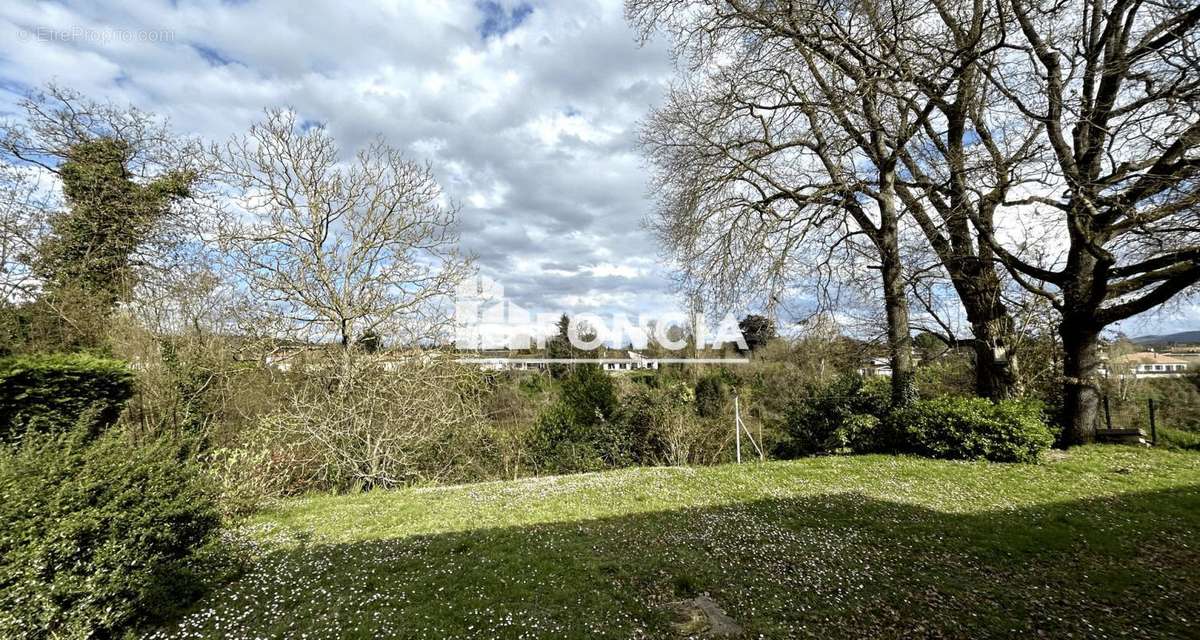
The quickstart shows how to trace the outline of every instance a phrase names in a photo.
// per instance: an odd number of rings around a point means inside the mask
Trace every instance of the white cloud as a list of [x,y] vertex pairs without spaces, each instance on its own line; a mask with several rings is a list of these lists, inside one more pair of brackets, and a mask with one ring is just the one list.
[[[641,259],[656,252],[651,239],[638,228],[648,206],[644,173],[633,142],[637,121],[656,102],[671,72],[668,54],[660,45],[640,49],[624,22],[619,0],[493,4],[452,1],[363,2],[297,7],[286,0],[232,3],[209,0],[185,0],[133,8],[116,1],[51,3],[7,2],[0,9],[0,88],[0,109],[10,114],[22,93],[52,80],[102,99],[129,102],[169,117],[177,130],[218,140],[242,131],[269,106],[292,106],[304,118],[326,122],[346,154],[378,134],[415,157],[431,161],[450,198],[461,204],[465,247],[477,253],[481,270],[502,281],[513,277],[510,293],[518,303],[572,309],[610,300],[628,310],[663,304],[667,276],[626,261],[624,255]],[[167,41],[100,41],[92,32],[127,34],[168,33]],[[577,278],[545,265],[598,265]],[[78,37],[42,38],[38,30],[77,31]],[[621,291],[604,290],[620,281]]]
[[[0,112],[9,116],[22,93],[53,80],[96,97],[131,103],[169,117],[178,130],[218,140],[242,131],[269,106],[292,106],[306,119],[325,121],[347,154],[378,134],[417,158],[431,162],[450,198],[461,204],[465,247],[478,254],[481,270],[505,284],[513,301],[530,308],[578,311],[612,305],[614,312],[656,311],[674,303],[653,239],[639,226],[650,206],[643,162],[635,146],[637,123],[659,100],[673,72],[664,42],[639,47],[622,16],[621,0],[598,0],[479,3],[454,0],[369,1],[298,6],[290,0],[262,0],[250,3],[195,0],[127,5],[116,0],[45,3],[28,0],[0,2]],[[151,43],[138,35],[169,34]],[[43,38],[45,32],[83,35]]]

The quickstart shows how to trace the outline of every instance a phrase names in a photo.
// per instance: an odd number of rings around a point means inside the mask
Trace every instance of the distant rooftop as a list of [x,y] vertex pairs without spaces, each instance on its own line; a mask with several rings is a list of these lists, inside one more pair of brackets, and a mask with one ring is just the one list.
[[1131,365],[1150,364],[1188,364],[1187,360],[1151,351],[1146,351],[1142,352],[1137,352],[1115,357],[1113,360],[1119,363]]

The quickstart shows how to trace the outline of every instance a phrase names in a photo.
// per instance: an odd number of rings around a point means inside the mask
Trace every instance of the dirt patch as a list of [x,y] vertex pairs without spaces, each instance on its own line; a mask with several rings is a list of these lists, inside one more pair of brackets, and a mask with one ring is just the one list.
[[667,606],[674,616],[673,628],[682,637],[717,638],[738,636],[743,632],[742,628],[732,619],[709,597],[703,595],[690,600],[668,603]]

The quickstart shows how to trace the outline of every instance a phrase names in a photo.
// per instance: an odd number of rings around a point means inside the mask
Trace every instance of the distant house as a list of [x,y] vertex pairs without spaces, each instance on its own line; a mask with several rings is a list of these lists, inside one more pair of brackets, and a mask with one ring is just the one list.
[[[532,356],[528,357],[512,356],[505,352],[478,352],[477,356],[463,358],[458,361],[474,364],[486,371],[502,371],[506,370],[525,371],[539,371],[546,370],[560,362],[554,359]],[[599,365],[603,371],[610,373],[619,373],[640,370],[658,370],[661,364],[658,360],[633,351],[625,351],[625,357],[595,357],[594,363]],[[562,362],[563,365],[584,364],[593,361],[592,357],[584,356],[571,361]]]
[[602,363],[602,368],[607,372],[619,372],[650,369],[651,370],[658,369],[660,363],[656,360],[632,351],[627,351],[625,360],[606,361]]
[[[893,373],[890,358],[881,356],[868,358],[862,367],[857,370],[858,374],[865,377],[876,376],[890,377]],[[912,361],[914,366],[921,364],[921,359],[915,356]]]
[[511,351],[503,349],[499,350],[491,350],[460,352],[461,357],[458,362],[473,364],[485,371],[506,371],[510,370],[523,371],[543,370],[548,367],[547,363],[534,357],[523,357]]
[[891,366],[890,359],[886,357],[872,357],[867,360],[863,367],[858,370],[859,375],[864,376],[881,376],[890,377],[893,372]]
[[1129,376],[1138,377],[1179,377],[1185,375],[1189,369],[1189,362],[1184,359],[1167,354],[1158,353],[1153,351],[1142,351],[1119,356],[1112,358],[1105,370],[1106,375],[1110,372],[1119,377]]
[[[504,350],[476,351],[461,351],[454,355],[432,350],[374,354],[374,359],[385,371],[396,371],[417,365],[424,366],[440,358],[451,357],[458,362],[475,366],[484,371],[545,371],[557,364],[559,360]],[[263,359],[265,366],[285,373],[304,363],[307,355],[312,363],[320,362],[312,357],[330,349],[329,345],[303,345],[277,349]],[[658,360],[633,351],[625,351],[623,357],[600,354],[593,361],[604,371],[610,373],[660,369],[662,363]],[[594,359],[586,356],[562,364],[584,364]]]

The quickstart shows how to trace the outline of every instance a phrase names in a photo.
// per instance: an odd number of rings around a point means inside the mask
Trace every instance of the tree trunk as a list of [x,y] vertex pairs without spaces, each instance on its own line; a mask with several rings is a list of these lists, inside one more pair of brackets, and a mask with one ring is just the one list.
[[890,363],[892,371],[891,386],[893,406],[905,406],[915,399],[915,391],[912,340],[909,325],[908,303],[899,250],[897,244],[884,242],[881,247],[881,268],[887,323],[887,335]]
[[1094,441],[1101,400],[1099,381],[1100,358],[1099,331],[1079,318],[1069,315],[1064,317],[1059,329],[1063,345],[1064,396],[1063,401],[1063,443],[1067,445],[1085,444]]
[[976,314],[971,320],[975,356],[976,392],[979,396],[995,400],[1001,400],[1020,396],[1021,390],[1017,357],[1012,348],[1012,319],[1001,305],[999,309],[988,309],[982,318]]
[[[997,275],[991,252],[986,246],[979,246],[977,256],[974,238],[965,215],[946,220],[950,232],[948,245],[939,255],[963,306],[972,329],[975,371],[975,390],[979,396],[995,400],[1017,397],[1021,394],[1016,356],[1012,349],[1014,323],[1002,299],[1002,285]],[[929,222],[922,225],[928,237],[935,236],[937,232]],[[966,208],[965,198],[959,198],[958,208]]]
[[[908,404],[916,398],[913,370],[912,338],[909,326],[908,301],[901,254],[899,249],[898,214],[896,207],[895,164],[893,158],[880,164],[880,183],[878,199],[880,222],[873,239],[880,256],[890,361],[892,372],[891,387],[893,406],[900,407]],[[882,142],[876,138],[875,145],[881,156],[884,156]]]

